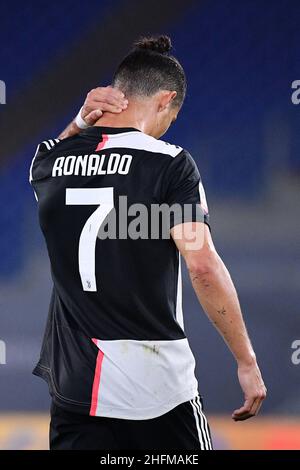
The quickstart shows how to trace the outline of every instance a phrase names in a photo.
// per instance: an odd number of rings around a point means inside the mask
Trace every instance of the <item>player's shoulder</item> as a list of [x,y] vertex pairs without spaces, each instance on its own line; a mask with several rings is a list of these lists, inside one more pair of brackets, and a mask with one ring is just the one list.
[[79,147],[81,143],[80,139],[80,135],[76,135],[74,136],[62,139],[55,138],[42,141],[39,145],[38,143],[34,156],[34,159],[36,163],[40,161],[44,161],[47,157],[51,158],[57,154],[57,152],[62,152],[70,150],[76,148],[79,144]]
[[174,158],[180,154],[184,149],[178,145],[172,144],[166,141],[159,139],[157,139],[141,132],[139,132],[137,136],[140,143],[144,145],[145,150],[152,152],[161,154],[168,155]]
[[176,144],[170,143],[161,139],[157,139],[146,134],[140,133],[143,136],[145,136],[145,142],[149,141],[148,142],[148,148],[155,152],[165,154],[173,157],[174,162],[175,166],[178,163],[182,164],[184,162],[193,166],[197,166],[190,152],[186,149]]
[[185,178],[199,178],[199,171],[198,166],[196,162],[193,158],[190,152],[186,148],[181,148],[181,151],[174,156],[169,163],[168,168],[168,175],[176,179],[176,178],[180,179]]
[[36,151],[36,155],[37,154],[40,152],[44,153],[50,151],[56,147],[61,141],[60,139],[54,138],[56,139],[51,139],[45,140],[38,144]]
[[56,148],[61,142],[61,140],[57,138],[53,138],[55,139],[50,139],[42,141],[42,142],[37,145],[36,150],[33,157],[31,161],[29,173],[30,173],[29,178],[30,183],[33,179],[33,173],[35,169],[39,167],[41,163],[48,160],[48,158],[47,157],[52,155],[52,151],[56,149]]

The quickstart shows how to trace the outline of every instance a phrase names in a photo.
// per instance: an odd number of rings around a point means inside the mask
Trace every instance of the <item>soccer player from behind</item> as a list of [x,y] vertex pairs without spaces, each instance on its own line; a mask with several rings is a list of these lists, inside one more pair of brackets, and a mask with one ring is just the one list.
[[[186,92],[186,78],[182,67],[176,58],[170,55],[171,43],[167,36],[141,39],[120,64],[113,79],[113,88],[96,90],[89,95],[82,116],[96,124],[77,134],[78,128],[74,123],[57,139],[46,141],[39,146],[30,168],[30,178],[38,203],[40,224],[45,238],[51,265],[53,288],[48,319],[39,361],[33,373],[47,380],[51,396],[50,448],[111,450],[124,449],[165,449],[208,450],[213,447],[195,372],[195,360],[185,334],[182,311],[180,257],[185,259],[194,289],[205,312],[223,337],[237,361],[239,381],[245,396],[245,403],[231,415],[235,421],[257,415],[266,391],[246,329],[234,286],[227,270],[215,249],[211,236],[205,195],[199,172],[190,154],[180,147],[160,140],[180,111]],[[166,237],[159,228],[159,236],[152,236],[152,209],[155,205],[180,208],[167,213],[169,229]],[[138,225],[147,225],[150,219],[150,228],[146,237],[144,231],[136,233]],[[147,210],[146,218],[134,219],[141,207]],[[96,98],[100,92],[105,105],[99,108]]]

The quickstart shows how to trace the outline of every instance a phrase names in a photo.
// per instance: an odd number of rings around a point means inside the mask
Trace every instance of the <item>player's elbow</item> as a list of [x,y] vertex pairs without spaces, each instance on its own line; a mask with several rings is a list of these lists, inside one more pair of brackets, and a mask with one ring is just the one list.
[[208,248],[200,252],[195,253],[191,253],[186,256],[186,260],[187,268],[190,274],[190,275],[194,276],[201,277],[209,275],[214,275],[219,268],[220,259],[216,251],[212,250]]

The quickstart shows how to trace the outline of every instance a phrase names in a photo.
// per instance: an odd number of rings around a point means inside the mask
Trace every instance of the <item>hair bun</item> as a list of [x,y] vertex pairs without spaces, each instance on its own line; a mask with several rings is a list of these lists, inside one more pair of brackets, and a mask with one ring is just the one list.
[[166,35],[160,35],[162,36],[152,37],[143,37],[134,43],[135,48],[140,49],[150,50],[161,54],[167,54],[172,49],[172,45],[170,37]]

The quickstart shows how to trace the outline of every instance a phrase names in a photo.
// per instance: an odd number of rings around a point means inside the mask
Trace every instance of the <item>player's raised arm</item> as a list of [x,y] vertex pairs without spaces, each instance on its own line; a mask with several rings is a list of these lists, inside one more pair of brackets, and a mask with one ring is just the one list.
[[237,421],[247,419],[257,414],[266,395],[266,390],[246,328],[235,288],[229,273],[220,257],[216,251],[207,225],[200,222],[188,222],[173,227],[171,232],[174,240],[187,265],[193,287],[202,306],[207,315],[224,339],[236,359],[238,367],[238,378],[245,397],[244,405],[233,412],[232,418]]
[[107,111],[118,114],[127,107],[128,102],[123,93],[119,90],[110,86],[106,87],[99,87],[92,90],[88,93],[83,106],[76,117],[59,136],[59,139],[64,139],[68,137],[71,137],[77,134],[83,129],[90,126],[93,126],[97,120],[101,117],[103,113]]

